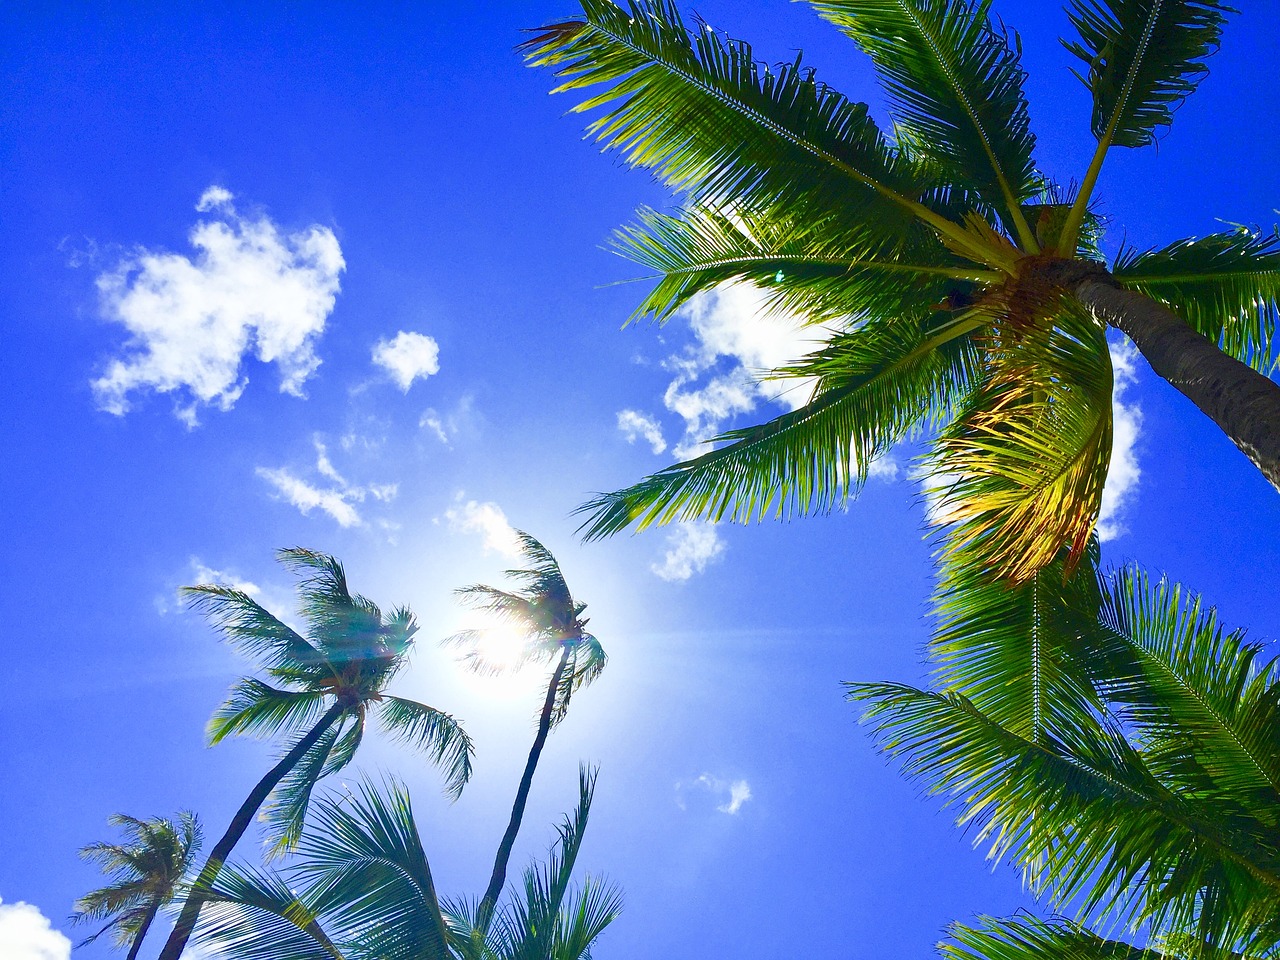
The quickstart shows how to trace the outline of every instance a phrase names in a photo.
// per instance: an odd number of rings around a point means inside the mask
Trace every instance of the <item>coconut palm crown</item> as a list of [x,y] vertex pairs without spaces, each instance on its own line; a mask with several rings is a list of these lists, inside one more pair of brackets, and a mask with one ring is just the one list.
[[423,751],[444,770],[447,792],[456,798],[471,775],[472,743],[456,719],[433,707],[387,693],[387,686],[406,664],[418,627],[414,613],[404,606],[385,613],[369,599],[350,592],[343,565],[333,557],[303,548],[279,550],[278,560],[298,576],[299,613],[306,632],[298,632],[238,588],[213,583],[183,589],[186,597],[235,645],[257,662],[275,685],[256,678],[241,679],[208,723],[211,744],[239,734],[288,738],[290,745],[281,760],[258,782],[211,853],[161,955],[161,960],[177,960],[197,918],[205,894],[235,845],[263,803],[277,853],[297,843],[315,783],[350,763],[362,741],[371,713],[389,735]]
[[574,109],[596,113],[588,132],[680,193],[682,205],[672,214],[647,211],[616,237],[619,252],[655,270],[659,281],[635,313],[663,321],[692,297],[728,281],[750,281],[764,288],[774,305],[838,330],[820,350],[773,374],[816,381],[811,402],[770,422],[724,434],[712,451],[583,505],[588,538],[672,520],[747,520],[829,510],[859,489],[874,459],[923,428],[935,432],[929,456],[957,531],[946,549],[977,548],[994,574],[1024,583],[1069,544],[1073,563],[1082,558],[1097,517],[1111,450],[1113,374],[1105,334],[1110,327],[1129,335],[1153,368],[1215,421],[1273,484],[1280,486],[1280,387],[1269,379],[1280,282],[1280,238],[1244,229],[1180,240],[1153,251],[1124,249],[1107,264],[1099,249],[1101,223],[1089,212],[1105,159],[1113,149],[1150,146],[1205,74],[1230,8],[1213,0],[1070,0],[1067,12],[1075,34],[1064,43],[1093,102],[1094,157],[1072,192],[1039,172],[1017,37],[992,23],[987,0],[816,0],[812,5],[869,56],[880,74],[894,123],[886,135],[860,104],[821,84],[799,58],[773,67],[755,60],[748,43],[724,37],[699,21],[689,30],[670,0],[580,0],[582,15],[537,29],[523,48],[531,64],[555,68],[560,91],[590,91]]
[[123,831],[123,843],[96,842],[81,848],[82,859],[97,863],[109,877],[108,885],[92,891],[77,900],[72,921],[78,923],[109,918],[107,923],[78,945],[83,947],[109,931],[117,946],[131,945],[126,960],[134,960],[148,929],[159,911],[175,897],[201,844],[201,830],[197,816],[189,811],[181,811],[175,821],[165,818],[140,819],[123,814],[112,815],[107,822]]

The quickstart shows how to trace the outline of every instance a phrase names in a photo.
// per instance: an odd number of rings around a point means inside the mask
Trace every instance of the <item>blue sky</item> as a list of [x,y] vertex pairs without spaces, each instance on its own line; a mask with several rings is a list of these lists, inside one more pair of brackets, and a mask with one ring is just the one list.
[[[176,587],[215,576],[254,585],[266,605],[288,608],[290,585],[271,552],[298,543],[340,556],[355,587],[383,604],[410,603],[422,621],[418,653],[397,689],[461,716],[478,743],[477,774],[457,804],[446,803],[435,772],[398,747],[369,741],[360,769],[395,772],[410,786],[439,885],[451,894],[481,891],[530,739],[539,677],[493,683],[466,675],[436,643],[462,623],[451,589],[501,576],[508,523],[533,533],[555,551],[612,659],[604,678],[578,697],[539,769],[516,861],[546,850],[554,820],[573,803],[577,762],[599,762],[601,779],[581,864],[625,888],[627,910],[600,942],[598,957],[922,957],[948,921],[1029,905],[1014,870],[990,868],[940,810],[876,756],[839,689],[843,679],[922,680],[930,570],[920,493],[904,449],[846,513],[785,524],[651,532],[580,546],[571,512],[592,491],[615,488],[668,463],[674,448],[782,408],[747,385],[744,371],[791,358],[810,334],[755,314],[751,290],[727,290],[661,328],[622,325],[643,288],[614,282],[642,273],[601,248],[638,205],[669,203],[657,185],[581,140],[582,122],[513,51],[520,29],[573,13],[572,3],[473,5],[262,5],[5,6],[0,54],[0,381],[5,384],[0,555],[7,695],[0,699],[0,933],[56,945],[73,900],[98,879],[74,851],[106,835],[108,814],[161,815],[192,807],[215,836],[271,760],[270,746],[246,741],[204,748],[203,723],[245,665],[175,598]],[[1280,500],[1216,429],[1137,361],[1120,401],[1131,438],[1105,560],[1137,559],[1203,590],[1230,622],[1270,637],[1280,626]],[[1271,65],[1280,9],[1254,3],[1231,25],[1209,76],[1158,148],[1112,158],[1099,189],[1110,241],[1149,247],[1237,222],[1271,227],[1280,198],[1280,81]],[[1080,176],[1090,151],[1087,99],[1055,38],[1068,27],[1055,3],[995,5],[1022,34],[1041,168],[1064,182]],[[881,110],[868,64],[804,5],[726,0],[696,7],[713,27],[754,40],[760,58],[784,59],[800,46],[822,79]]]

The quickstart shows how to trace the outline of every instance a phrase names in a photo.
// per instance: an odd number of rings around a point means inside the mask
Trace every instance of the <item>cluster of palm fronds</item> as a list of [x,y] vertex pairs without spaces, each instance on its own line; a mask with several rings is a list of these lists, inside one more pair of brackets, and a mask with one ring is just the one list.
[[[306,629],[296,630],[238,588],[213,583],[185,589],[193,607],[260,665],[272,683],[256,678],[241,679],[208,724],[211,744],[235,734],[281,737],[289,744],[282,758],[254,788],[194,878],[189,875],[201,838],[195,815],[143,821],[117,814],[110,822],[124,829],[126,843],[89,845],[81,852],[109,873],[112,883],[81,898],[74,920],[108,919],[91,940],[110,930],[134,960],[157,913],[178,898],[183,908],[159,956],[178,958],[192,936],[204,955],[249,960],[589,960],[591,945],[622,907],[618,890],[597,878],[571,883],[591,804],[596,772],[581,771],[577,811],[565,820],[547,862],[530,866],[506,903],[498,904],[535,768],[550,728],[564,717],[571,694],[600,675],[606,658],[597,639],[585,631],[584,605],[574,599],[553,556],[534,537],[519,535],[528,567],[507,572],[520,586],[512,592],[477,584],[458,592],[503,617],[526,636],[522,662],[547,658],[555,662],[534,743],[498,853],[489,890],[475,903],[439,899],[407,792],[399,784],[363,785],[356,795],[311,801],[318,782],[352,763],[372,712],[392,736],[424,752],[445,771],[447,793],[456,798],[471,775],[473,745],[456,719],[436,708],[389,694],[387,684],[406,664],[417,628],[413,612],[402,606],[385,615],[371,600],[349,591],[344,568],[330,556],[298,548],[280,551],[279,560],[300,575],[298,613]],[[228,864],[228,856],[261,808],[274,856],[292,854],[278,870]],[[450,639],[467,645],[483,638],[475,631]]]

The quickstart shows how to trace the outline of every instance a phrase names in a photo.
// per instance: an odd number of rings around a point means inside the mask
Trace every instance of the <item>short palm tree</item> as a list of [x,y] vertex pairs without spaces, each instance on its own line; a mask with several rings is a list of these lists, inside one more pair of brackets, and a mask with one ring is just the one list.
[[1230,8],[1214,0],[1069,0],[1068,15],[1076,34],[1065,43],[1092,98],[1096,151],[1074,192],[1055,185],[1038,170],[1017,40],[991,23],[988,0],[813,0],[814,7],[873,59],[894,116],[891,136],[880,131],[866,109],[819,82],[800,59],[774,67],[755,60],[747,42],[724,38],[701,22],[689,31],[671,0],[581,0],[581,16],[540,27],[523,47],[531,63],[555,68],[563,90],[591,90],[576,109],[598,111],[589,132],[681,193],[683,207],[673,215],[650,212],[618,236],[619,251],[657,271],[658,283],[636,312],[662,320],[692,297],[731,280],[756,282],[780,306],[840,330],[820,351],[775,374],[816,380],[812,401],[767,423],[725,434],[719,448],[584,505],[588,537],[679,519],[742,520],[830,509],[865,482],[870,462],[917,429],[936,428],[932,468],[950,480],[947,498],[995,574],[1025,582],[1069,543],[1078,562],[1096,520],[1111,449],[1112,369],[1104,337],[1109,326],[1129,335],[1154,369],[1213,419],[1274,485],[1280,486],[1280,387],[1259,371],[1271,369],[1280,285],[1280,239],[1240,229],[1179,241],[1149,252],[1123,250],[1107,265],[1099,252],[1100,224],[1088,211],[1109,151],[1150,145],[1205,73]]
[[620,912],[621,898],[613,886],[589,877],[577,888],[570,882],[587,823],[594,785],[594,772],[581,772],[578,809],[563,821],[547,862],[530,866],[508,903],[481,928],[478,918],[479,902],[440,900],[407,793],[394,782],[381,791],[365,784],[348,798],[318,800],[313,821],[298,847],[298,859],[282,873],[228,867],[216,883],[213,901],[197,932],[197,942],[207,954],[237,960],[589,960],[591,945]]
[[564,719],[573,693],[599,676],[608,661],[600,642],[585,629],[588,621],[582,617],[587,605],[575,600],[553,555],[536,539],[524,532],[517,533],[527,567],[505,571],[507,576],[519,586],[511,592],[478,583],[455,591],[465,602],[496,617],[506,628],[513,626],[523,634],[523,645],[513,664],[497,664],[483,655],[487,627],[462,631],[445,642],[469,648],[466,661],[480,673],[518,667],[532,661],[553,664],[537,725],[535,737],[518,787],[509,822],[497,852],[489,884],[480,902],[478,915],[482,924],[491,914],[505,884],[507,868],[524,813],[534,773],[551,728]]
[[123,814],[112,815],[107,822],[123,832],[123,843],[96,842],[81,848],[80,857],[98,864],[109,877],[108,884],[81,897],[76,903],[72,921],[78,923],[107,918],[107,923],[78,945],[83,946],[110,931],[117,946],[129,945],[127,960],[135,960],[145,935],[158,912],[176,896],[201,843],[201,832],[197,815],[183,810],[174,821],[166,818],[139,819]]
[[[888,683],[850,684],[850,697],[866,704],[882,747],[959,810],[959,819],[996,858],[1019,864],[1029,886],[1059,909],[1076,909],[1078,920],[1047,923],[1024,918],[956,927],[944,954],[989,960],[1070,957],[1085,960],[1147,956],[1127,944],[1104,940],[1079,921],[1120,922],[1150,934],[1153,960],[1161,957],[1271,957],[1280,949],[1280,661],[1265,659],[1267,647],[1221,627],[1212,608],[1176,584],[1152,580],[1132,566],[1100,579],[1083,563],[1065,586],[1041,583],[1036,619],[1027,622],[1026,668],[992,668],[1003,652],[990,633],[949,640],[934,691]],[[991,623],[998,612],[991,606],[970,613]]]
[[418,626],[408,607],[397,607],[385,615],[371,600],[349,591],[344,567],[333,557],[301,548],[279,550],[277,559],[299,576],[299,613],[307,628],[304,636],[237,588],[214,584],[184,588],[187,597],[230,641],[256,660],[279,687],[255,678],[242,679],[209,722],[211,744],[231,735],[285,736],[293,739],[283,757],[254,787],[211,852],[183,906],[174,929],[160,954],[161,960],[178,960],[195,924],[212,882],[259,809],[271,798],[267,813],[279,852],[297,843],[315,782],[350,763],[364,735],[368,714],[375,710],[383,728],[394,737],[424,751],[444,769],[448,792],[456,797],[471,775],[472,743],[456,720],[436,708],[388,694],[385,688],[406,663]]

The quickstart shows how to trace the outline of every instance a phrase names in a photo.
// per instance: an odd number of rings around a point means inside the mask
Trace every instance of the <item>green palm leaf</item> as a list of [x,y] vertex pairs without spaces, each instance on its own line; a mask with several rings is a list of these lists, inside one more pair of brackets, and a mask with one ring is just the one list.
[[1129,566],[1117,572],[1105,594],[1099,620],[1106,629],[1102,644],[1089,661],[1102,694],[1119,708],[1165,771],[1165,780],[1177,779],[1184,791],[1206,790],[1220,802],[1231,801],[1274,829],[1280,822],[1280,681],[1275,660],[1262,665],[1263,644],[1246,642],[1242,631],[1224,632],[1213,609],[1178,585],[1162,580],[1153,583],[1143,571]]
[[1140,253],[1132,248],[1120,251],[1111,271],[1125,286],[1165,303],[1192,326],[1232,356],[1266,373],[1275,367],[1275,328],[1280,309],[1280,234],[1263,234],[1242,227],[1228,232],[1178,241],[1160,249]]
[[296,897],[280,874],[228,865],[223,868],[212,890],[209,904],[202,913],[195,935],[203,954],[245,960],[347,960],[347,956],[322,928],[315,912],[302,898]]
[[979,559],[961,552],[944,565],[935,598],[935,631],[929,647],[939,689],[960,695],[1008,731],[1037,744],[1073,726],[1096,709],[1097,699],[1079,659],[1081,630],[1095,617],[1099,602],[1096,574],[1097,543],[1093,543],[1085,561],[1068,574],[1065,552],[1025,582],[1013,584],[991,578]]
[[[345,721],[341,720],[325,733],[302,757],[273,791],[264,812],[264,817],[273,843],[267,852],[269,856],[279,855],[293,848],[300,838],[313,791],[319,779],[341,766],[334,763],[332,758],[341,733],[341,724]],[[353,728],[358,734],[363,725],[358,719]]]
[[584,17],[545,26],[523,48],[531,64],[558,67],[559,91],[604,86],[575,110],[608,109],[590,125],[590,132],[610,148],[621,150],[630,164],[651,169],[667,184],[689,193],[711,208],[787,208],[803,219],[809,211],[840,211],[894,241],[907,233],[920,205],[905,198],[920,195],[926,183],[889,147],[862,104],[855,104],[816,81],[799,60],[775,69],[754,61],[749,44],[723,39],[709,29],[687,30],[674,3],[663,0],[637,0],[624,9],[607,0],[581,0]]
[[379,710],[379,719],[389,734],[415,749],[425,752],[435,763],[443,768],[447,794],[456,799],[471,776],[474,745],[457,720],[442,711],[418,702],[388,695],[382,698]]
[[1037,250],[1036,239],[1019,206],[1034,195],[1040,185],[1032,157],[1036,139],[1030,130],[1019,56],[1004,34],[993,29],[988,16],[988,0],[815,0],[817,12],[842,28],[873,60],[904,135],[910,140],[913,152],[945,170],[952,184],[977,193],[1033,253]]
[[977,925],[953,924],[948,931],[950,939],[939,944],[939,955],[950,960],[1161,960],[1165,956],[1155,949],[1140,949],[1124,942],[1103,939],[1077,924],[1062,920],[1042,921],[1028,915],[1005,919],[978,917]]
[[791,376],[815,375],[820,378],[816,396],[807,405],[764,424],[731,432],[716,439],[727,444],[686,463],[676,464],[623,490],[600,496],[578,508],[590,518],[583,524],[588,541],[613,534],[634,523],[639,529],[676,520],[749,521],[774,513],[778,517],[826,511],[841,503],[867,480],[869,465],[922,421],[942,413],[965,392],[976,374],[970,333],[983,322],[963,313],[942,322],[906,320],[869,326],[839,338],[801,365],[782,371]]
[[294,691],[275,688],[255,678],[243,678],[232,687],[226,701],[217,708],[207,725],[209,744],[214,745],[231,735],[271,736],[308,727],[315,722],[326,706],[326,694],[322,691]]
[[633,317],[651,316],[661,322],[696,295],[731,280],[751,280],[768,294],[771,306],[802,316],[807,322],[840,321],[862,316],[891,317],[922,311],[958,292],[970,290],[973,281],[994,278],[994,274],[963,264],[934,239],[915,244],[912,249],[886,251],[863,229],[846,230],[828,221],[808,222],[742,211],[729,215],[693,204],[677,217],[642,209],[638,224],[615,233],[614,248],[622,255],[660,272],[661,280],[637,308]]
[[181,588],[181,592],[192,609],[201,613],[236,646],[268,668],[303,671],[313,668],[322,658],[321,652],[299,634],[241,590],[219,584],[205,584]]
[[1079,39],[1064,42],[1068,50],[1083,62],[1086,73],[1077,74],[1093,94],[1092,131],[1102,144],[1139,148],[1154,142],[1159,128],[1170,125],[1173,112],[1209,71],[1203,61],[1217,49],[1223,23],[1231,8],[1214,0],[1072,0],[1067,11]]

